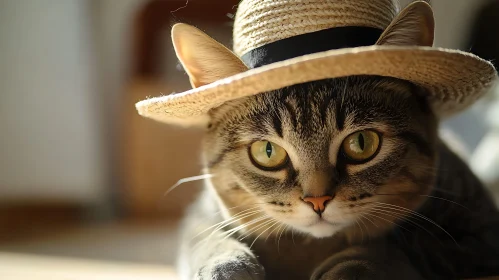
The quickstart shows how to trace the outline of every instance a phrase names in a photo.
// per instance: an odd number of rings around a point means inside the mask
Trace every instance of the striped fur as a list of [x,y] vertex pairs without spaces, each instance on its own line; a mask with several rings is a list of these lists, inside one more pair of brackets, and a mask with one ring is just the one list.
[[[378,192],[412,192],[416,194],[428,194],[432,182],[435,158],[436,120],[423,99],[421,89],[409,83],[393,79],[374,77],[351,77],[340,79],[309,83],[259,95],[227,104],[212,112],[212,123],[205,142],[206,159],[209,170],[223,180],[214,179],[215,186],[221,194],[226,187],[226,177],[217,175],[229,172],[240,187],[239,192],[245,195],[253,195],[255,202],[269,202],[279,200],[296,206],[296,216],[307,210],[298,198],[305,192],[321,194],[325,192],[336,195],[329,207],[332,214],[345,202],[366,193],[374,196]],[[383,142],[379,155],[369,162],[361,165],[348,165],[345,159],[339,152],[342,139],[354,132],[366,128],[377,130],[383,134]],[[271,140],[288,150],[291,161],[284,172],[266,172],[254,167],[248,158],[248,145],[257,140]],[[313,230],[304,225],[293,224],[294,216],[286,217],[277,216],[299,231],[318,237],[332,236],[338,229],[332,227],[328,230]],[[330,181],[330,186],[314,186],[308,184],[325,175]],[[238,206],[239,202],[235,196],[225,198],[221,195],[227,207]],[[414,201],[403,201],[413,210],[422,200],[415,195]],[[391,184],[403,180],[410,182],[402,191],[400,185]],[[348,219],[341,224],[355,225],[354,219]],[[273,214],[273,209],[268,209],[269,213]]]
[[[181,271],[184,279],[336,279],[366,272],[366,279],[417,279],[434,275],[424,264],[413,265],[410,256],[418,255],[390,238],[411,215],[409,211],[428,209],[428,195],[432,194],[438,174],[439,142],[437,136],[438,122],[425,100],[425,91],[411,83],[391,78],[362,76],[312,82],[229,102],[211,111],[209,123],[204,141],[204,156],[207,172],[213,174],[203,194],[185,222],[183,243],[180,257]],[[363,164],[350,164],[339,150],[342,142],[347,135],[362,129],[374,129],[382,134],[381,148],[375,158]],[[269,140],[285,148],[290,158],[289,164],[281,171],[264,171],[254,166],[249,157],[249,146],[257,140]],[[327,205],[322,217],[326,222],[320,222],[317,214],[299,198],[305,193],[316,196],[327,194],[335,197]],[[410,224],[415,237],[432,238],[433,231]],[[454,245],[452,236],[439,235],[439,241]],[[450,269],[440,279],[457,276],[460,272]],[[279,240],[276,245],[266,239]]]

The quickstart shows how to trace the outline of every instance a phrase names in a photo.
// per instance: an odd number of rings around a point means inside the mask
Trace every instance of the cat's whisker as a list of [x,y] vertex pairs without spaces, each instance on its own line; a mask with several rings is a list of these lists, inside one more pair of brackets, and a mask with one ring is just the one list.
[[[397,219],[402,220],[422,229],[432,236],[434,238],[440,241],[435,235],[423,226],[414,221],[410,220],[411,216],[403,215],[400,213],[393,212],[394,209],[387,208],[376,206],[373,208],[377,210],[375,211],[381,212],[387,215]],[[393,211],[388,211],[391,210]]]
[[364,227],[366,231],[366,234],[368,238],[369,243],[370,242],[369,229],[366,224],[365,224],[363,220],[364,216],[363,214],[360,214],[359,220],[362,224]]
[[461,195],[455,192],[450,190],[446,190],[441,188],[436,187],[432,187],[432,190],[447,194],[452,195],[457,197],[461,196]]
[[358,223],[357,219],[354,220],[358,227],[359,227],[361,234],[362,241],[360,242],[363,243],[364,241],[364,236],[363,231],[361,227],[359,221]]
[[[268,204],[266,203],[251,203],[253,204],[248,204],[236,206],[228,208],[225,208],[225,210],[231,210],[238,208],[252,206],[264,204]],[[210,219],[215,217],[220,214],[225,211],[224,210],[220,210],[205,218]],[[232,218],[236,215],[242,212],[239,212],[235,214],[230,218]],[[251,207],[253,208],[248,208],[251,209],[255,209],[259,207]],[[247,210],[249,209],[244,209]]]
[[[396,226],[404,229],[408,231],[408,232],[412,232],[410,230],[394,222],[379,216],[372,213],[366,213],[364,214],[369,215],[375,218],[377,218],[383,220],[392,224]],[[376,211],[373,212],[376,213]]]
[[266,219],[270,219],[271,218],[266,215],[265,215],[250,221],[239,226],[224,233],[227,235],[222,239],[224,240],[228,238],[236,233],[242,229],[243,229],[254,224],[262,221]]
[[197,243],[199,244],[208,242],[215,234],[220,233],[221,233],[222,235],[227,233],[223,232],[220,232],[220,230],[228,226],[233,223],[234,223],[243,219],[262,212],[264,211],[256,210],[249,213],[246,213],[244,216],[240,217],[236,220],[223,221],[227,223],[225,224],[220,225],[215,229],[206,237]]
[[257,226],[249,231],[238,240],[241,241],[248,237],[259,230],[260,229],[275,221],[273,218],[270,218],[269,220]]
[[275,238],[274,240],[276,245],[277,245],[277,241],[279,234],[280,230],[284,227],[284,224],[280,223],[282,224],[278,227]]
[[253,207],[240,212],[232,217],[215,224],[205,229],[193,237],[193,239],[213,228],[216,228],[215,231],[220,229],[226,226],[231,224],[231,223],[239,221],[239,220],[263,211],[259,210],[253,210],[259,208],[257,207]]
[[214,174],[201,174],[203,175],[199,175],[190,177],[183,178],[179,180],[166,191],[163,196],[166,196],[179,186],[185,183],[196,181],[203,180],[211,178],[215,176]]
[[410,195],[414,195],[423,196],[428,198],[437,199],[451,203],[452,203],[470,211],[471,211],[469,208],[457,202],[444,198],[431,195],[421,194],[414,193],[410,192],[406,193],[391,193],[393,194],[387,193],[377,193],[374,195],[389,196],[397,196]]
[[467,207],[461,204],[454,201],[448,199],[435,196],[429,195],[421,195],[419,196],[424,196],[430,198],[436,199],[449,202],[464,208],[470,211],[472,210]]
[[[260,210],[256,210],[253,212],[251,212],[239,217],[235,220],[233,220],[227,223],[220,226],[213,230],[213,232],[209,235],[212,235],[217,232],[218,232],[224,228],[232,224],[234,224],[242,220],[260,213],[262,213],[264,212]],[[238,225],[241,226],[246,224],[241,224],[243,225]]]
[[[250,251],[251,249],[254,244],[258,239],[258,238],[275,225],[279,223],[279,222],[273,219],[274,223],[271,225],[266,229],[259,234],[253,241],[250,246]],[[269,233],[270,234],[266,237],[269,238],[267,237],[271,234]],[[267,240],[266,238],[265,242]]]
[[[255,210],[259,208],[259,206],[255,206],[242,210],[239,212],[235,214],[228,218],[230,219],[237,218],[237,217],[242,215],[247,212]],[[231,208],[226,209],[228,210]]]
[[282,230],[279,236],[277,244],[278,246],[278,255],[280,252],[280,240],[282,236],[282,235],[287,228],[289,226],[285,225]]
[[405,211],[419,217],[436,226],[437,227],[449,236],[455,243],[455,244],[459,246],[459,245],[453,236],[446,230],[441,226],[436,223],[436,222],[421,214],[413,210],[400,206],[392,204],[380,202],[373,202],[375,203],[387,206],[392,207],[396,209],[400,209],[401,211]]
[[[242,212],[251,210],[252,209],[256,209],[259,207],[253,207],[246,209],[237,213],[230,217],[216,224],[220,224],[231,219],[236,218],[236,216]],[[228,208],[225,209],[227,210],[232,210],[237,208],[246,207],[262,204],[266,204],[264,203],[251,203],[253,204],[248,204],[236,206]],[[210,220],[216,217],[221,214],[225,210],[219,210],[221,211],[216,211],[216,212],[204,218]],[[198,225],[194,227],[196,230],[206,222],[204,221],[203,221],[198,224]],[[214,227],[216,225],[212,225],[210,228]]]
[[[237,227],[226,232],[223,232],[222,235],[226,235],[222,239],[224,240],[228,238],[240,230],[248,226],[261,221],[268,218],[266,215],[260,217],[243,224]],[[207,243],[212,237],[215,233],[220,232],[217,230],[215,231],[214,231],[208,236],[203,239],[197,243],[194,247],[197,248],[202,245]]]
[[268,239],[276,229],[278,229],[281,223],[278,221],[272,226],[276,226],[267,236],[265,240],[266,243]]
[[[258,210],[258,207],[253,207],[242,211],[241,211],[235,215],[226,219],[222,220],[222,221],[215,224],[206,229],[205,230],[205,231],[218,226],[222,226],[226,223],[231,223],[229,222],[235,221],[239,218],[245,218],[241,216],[250,215],[254,213],[257,213],[262,210]],[[200,233],[202,234],[204,231]]]
[[376,224],[368,217],[364,216],[364,215],[359,213],[361,216],[371,222],[373,225],[374,226],[378,228],[379,228],[377,224]]

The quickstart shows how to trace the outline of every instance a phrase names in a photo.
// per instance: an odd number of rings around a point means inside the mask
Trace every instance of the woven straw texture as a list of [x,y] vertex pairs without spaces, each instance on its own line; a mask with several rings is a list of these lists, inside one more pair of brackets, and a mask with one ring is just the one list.
[[335,1],[313,0],[245,0],[240,3],[236,14],[233,31],[234,51],[237,55],[241,56],[250,50],[273,42],[298,35],[335,27],[356,26],[374,27],[384,30],[391,22],[398,12],[398,7],[393,0],[339,0]]
[[272,64],[258,68],[182,93],[154,98],[139,102],[136,106],[141,115],[163,122],[180,124],[185,123],[196,124],[207,111],[227,101],[300,83],[323,79],[355,75],[376,75],[393,77],[411,81],[428,89],[430,93],[429,99],[437,115],[444,117],[467,107],[480,97],[484,90],[490,88],[496,77],[496,72],[491,64],[471,54],[459,51],[426,47],[369,46],[365,47],[335,50],[308,55]]

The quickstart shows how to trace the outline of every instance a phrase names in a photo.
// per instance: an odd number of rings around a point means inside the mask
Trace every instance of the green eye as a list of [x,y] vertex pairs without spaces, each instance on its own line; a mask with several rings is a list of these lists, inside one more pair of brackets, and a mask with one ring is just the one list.
[[257,141],[252,144],[250,148],[250,155],[254,163],[259,167],[265,169],[278,169],[282,167],[286,164],[288,156],[286,150],[278,145],[272,142],[268,141]]
[[360,163],[365,162],[373,158],[377,152],[379,148],[380,144],[380,139],[379,134],[375,132],[370,130],[362,130],[354,133],[350,135],[343,141],[342,146],[343,151],[346,156],[352,161]]

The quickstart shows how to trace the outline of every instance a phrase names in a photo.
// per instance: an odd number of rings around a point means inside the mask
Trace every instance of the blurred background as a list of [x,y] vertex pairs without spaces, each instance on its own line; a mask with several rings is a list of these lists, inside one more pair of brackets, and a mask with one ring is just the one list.
[[[190,89],[188,80],[174,54],[170,39],[170,28],[174,22],[186,22],[198,26],[219,41],[231,48],[231,20],[240,0],[111,0],[0,0],[0,261],[0,270],[14,272],[14,266],[7,265],[9,260],[17,265],[39,264],[47,270],[53,265],[60,269],[65,260],[83,260],[95,265],[112,262],[115,267],[147,267],[148,271],[158,270],[158,275],[173,275],[168,268],[175,260],[178,221],[184,210],[198,192],[200,183],[186,183],[165,197],[164,192],[182,178],[201,174],[199,150],[201,132],[167,126],[144,119],[136,114],[134,103],[147,97]],[[492,61],[499,59],[499,0],[433,0],[436,20],[436,46],[470,51]],[[458,135],[461,154],[492,190],[497,190],[499,179],[499,92],[491,92],[467,112],[444,122],[443,136]],[[55,261],[45,263],[40,256]],[[401,0],[402,6],[410,0]]]

